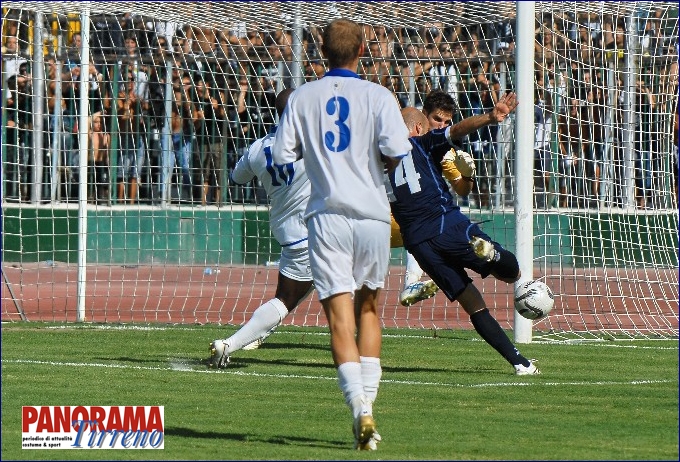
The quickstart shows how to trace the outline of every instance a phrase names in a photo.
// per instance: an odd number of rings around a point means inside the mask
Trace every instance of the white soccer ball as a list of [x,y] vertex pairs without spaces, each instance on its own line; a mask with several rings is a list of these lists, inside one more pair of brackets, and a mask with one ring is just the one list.
[[554,305],[554,295],[550,288],[544,283],[538,280],[531,280],[519,284],[515,290],[514,297],[514,304],[515,308],[520,315],[531,320],[538,320],[548,316]]

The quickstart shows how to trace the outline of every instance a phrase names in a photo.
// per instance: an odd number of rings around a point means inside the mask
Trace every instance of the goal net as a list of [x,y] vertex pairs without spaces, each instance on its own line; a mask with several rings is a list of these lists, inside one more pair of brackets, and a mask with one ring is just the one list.
[[[243,324],[255,309],[275,294],[279,248],[269,229],[268,200],[258,180],[241,187],[229,182],[229,172],[251,143],[269,132],[278,120],[273,105],[276,93],[322,77],[327,67],[319,47],[322,29],[332,19],[345,16],[362,24],[367,47],[357,73],[390,89],[402,106],[421,107],[425,95],[434,89],[448,92],[457,103],[453,122],[489,111],[502,93],[516,89],[516,3],[512,2],[54,2],[7,1],[2,4],[2,320]],[[470,196],[458,199],[460,208],[496,240],[514,252],[516,185],[533,183],[534,279],[544,280],[557,295],[551,316],[534,323],[534,336],[549,339],[666,338],[678,336],[678,41],[678,3],[667,2],[535,2],[534,95],[519,102],[534,107],[534,130],[533,175],[522,175],[516,167],[515,118],[468,135],[464,147],[476,159],[478,179]],[[389,273],[380,304],[385,327],[472,328],[467,314],[441,295],[409,307],[400,306],[405,250],[393,248]],[[497,280],[474,278],[489,307],[504,328],[513,328],[512,287]],[[314,294],[284,322],[302,326],[324,326],[326,321]]]

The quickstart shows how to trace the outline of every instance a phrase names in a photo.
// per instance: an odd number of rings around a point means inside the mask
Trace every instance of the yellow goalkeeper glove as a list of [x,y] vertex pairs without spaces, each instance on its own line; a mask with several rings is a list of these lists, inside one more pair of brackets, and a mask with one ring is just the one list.
[[455,181],[459,180],[462,176],[458,169],[456,167],[454,162],[455,156],[452,151],[447,152],[443,158],[441,163],[443,176],[453,185]]
[[454,155],[454,164],[462,176],[468,178],[474,178],[476,173],[476,169],[474,160],[472,156],[468,153],[461,150],[457,150]]

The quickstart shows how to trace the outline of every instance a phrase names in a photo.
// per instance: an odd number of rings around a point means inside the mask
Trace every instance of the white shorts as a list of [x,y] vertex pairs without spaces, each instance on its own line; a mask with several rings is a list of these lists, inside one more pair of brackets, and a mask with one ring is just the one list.
[[292,249],[283,246],[279,263],[279,272],[290,279],[297,281],[312,281],[312,276],[309,257],[309,252],[307,247]]
[[310,260],[315,287],[321,300],[340,293],[353,293],[364,285],[371,289],[383,288],[388,268],[390,253],[390,223],[369,219],[356,219],[334,214],[314,214],[308,221]]

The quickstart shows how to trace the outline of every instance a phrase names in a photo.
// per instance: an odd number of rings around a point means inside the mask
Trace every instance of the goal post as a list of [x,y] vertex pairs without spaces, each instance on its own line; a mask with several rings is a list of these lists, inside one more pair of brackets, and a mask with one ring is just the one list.
[[[79,186],[78,197],[78,269],[76,309],[76,322],[84,322],[86,318],[85,310],[87,275],[87,219],[88,215],[87,204],[88,153],[89,143],[88,135],[89,131],[89,98],[84,96],[89,94],[90,41],[89,35],[90,25],[90,7],[85,4],[81,14],[81,36],[82,44],[80,48],[81,60],[80,58],[79,92],[83,97],[79,98],[78,141],[78,177],[82,179]],[[42,23],[42,18],[36,13]]]
[[[521,103],[516,109],[515,130],[516,174],[517,182],[515,200],[515,219],[516,231],[515,242],[516,254],[522,276],[515,286],[534,278],[533,224],[534,220],[533,207],[533,155],[535,140],[535,131],[523,129],[525,127],[533,127],[533,106]],[[533,29],[535,21],[535,2],[517,1],[517,11],[515,61],[516,65],[516,91],[519,102],[533,101],[534,85],[534,60],[533,51],[535,40]],[[518,343],[529,343],[532,339],[532,322],[522,317],[516,310],[514,316],[514,340]]]
[[[388,87],[402,106],[422,107],[425,94],[437,88],[451,94],[457,105],[453,122],[490,110],[503,92],[517,91],[521,104],[505,123],[472,132],[462,143],[477,161],[477,182],[470,196],[456,199],[462,210],[494,239],[517,254],[524,277],[545,281],[557,296],[551,316],[533,323],[515,316],[512,285],[471,274],[493,315],[521,343],[533,339],[678,338],[678,179],[677,145],[678,5],[672,2],[63,2],[7,1],[2,4],[2,320],[240,324],[275,293],[279,247],[269,229],[268,200],[257,180],[240,186],[228,182],[230,169],[254,140],[265,135],[278,122],[273,104],[276,93],[322,77],[327,67],[320,50],[321,31],[330,20],[344,16],[362,24],[367,48],[357,71],[361,77]],[[392,249],[390,269],[380,303],[384,327],[447,329],[472,329],[468,315],[442,294],[410,307],[400,306],[405,250]],[[284,321],[299,326],[325,326],[325,319],[315,294]]]

